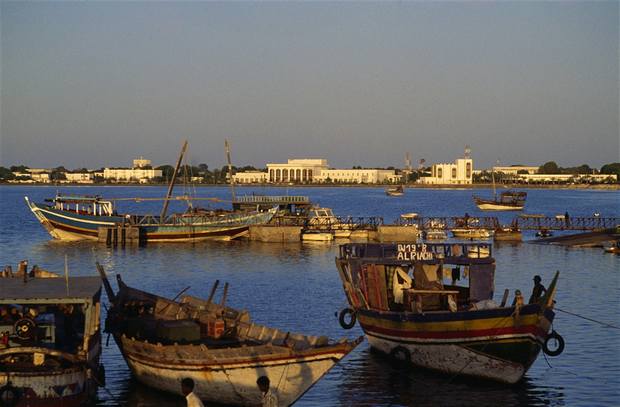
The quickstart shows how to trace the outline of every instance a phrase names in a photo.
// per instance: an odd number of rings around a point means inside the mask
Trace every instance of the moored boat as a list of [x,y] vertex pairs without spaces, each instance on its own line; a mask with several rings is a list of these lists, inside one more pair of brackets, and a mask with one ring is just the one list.
[[404,194],[404,186],[402,185],[396,185],[398,186],[388,187],[385,191],[386,195],[391,196],[403,196]]
[[18,271],[14,273],[10,267],[6,267],[0,274],[0,405],[13,407],[40,406],[77,406],[85,404],[95,395],[98,386],[104,383],[103,371],[98,364],[101,351],[99,319],[101,283],[99,277],[73,277],[61,278],[57,275],[35,267],[28,272],[26,261],[20,263]]
[[270,379],[273,391],[277,394],[279,405],[290,405],[298,399],[339,361],[357,346],[363,339],[331,341],[326,337],[296,334],[253,323],[247,312],[224,306],[228,285],[224,286],[224,294],[219,304],[212,301],[217,286],[216,282],[207,301],[185,294],[175,301],[129,287],[117,276],[119,290],[114,294],[102,268],[98,266],[107,292],[112,304],[106,322],[106,330],[112,333],[133,375],[144,384],[170,393],[181,394],[180,380],[191,377],[195,383],[194,393],[203,400],[225,404],[255,406],[261,404],[261,394],[256,383],[259,377],[266,376]]
[[485,211],[519,211],[524,209],[527,192],[506,191],[501,193],[499,197],[495,196],[495,199],[485,199],[480,197],[474,196],[474,201],[479,209]]
[[78,240],[105,240],[105,233],[116,229],[126,233],[140,242],[169,242],[194,241],[210,239],[229,240],[247,235],[250,225],[269,223],[275,213],[275,209],[262,212],[254,211],[238,212],[219,210],[198,210],[193,208],[183,213],[178,213],[167,216],[141,215],[116,212],[113,199],[104,199],[99,196],[64,196],[58,195],[45,204],[34,203],[25,197],[28,207],[54,239],[73,241]]
[[466,239],[489,239],[494,233],[494,231],[487,229],[479,227],[460,227],[458,228],[454,228],[451,230],[455,238]]
[[[340,323],[345,328],[350,328],[358,321],[372,347],[391,356],[394,361],[434,370],[455,376],[469,376],[512,384],[519,381],[536,359],[541,349],[551,356],[559,355],[563,349],[563,340],[551,327],[554,317],[553,306],[559,272],[556,273],[545,294],[525,305],[520,292],[515,291],[515,300],[512,305],[507,305],[508,293],[504,293],[501,305],[493,302],[495,265],[489,244],[413,244],[342,244],[336,263],[350,307],[340,313]],[[550,346],[557,342],[557,349]]]

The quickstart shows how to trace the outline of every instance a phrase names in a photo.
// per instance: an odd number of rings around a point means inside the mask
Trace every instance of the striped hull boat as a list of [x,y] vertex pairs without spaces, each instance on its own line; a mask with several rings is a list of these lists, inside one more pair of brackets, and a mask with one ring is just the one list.
[[[134,225],[140,229],[140,233],[142,241],[157,242],[177,242],[207,240],[211,239],[224,240],[229,240],[246,235],[250,225],[268,223],[274,215],[273,211],[266,212],[250,212],[246,214],[233,214],[221,216],[198,216],[178,217],[176,222],[172,224],[165,223],[161,224],[146,223]],[[32,202],[25,198],[29,208],[54,239],[70,241],[83,240],[97,240],[99,236],[99,228],[107,228],[122,225],[127,225],[127,218],[123,216],[111,216],[87,214],[68,210],[61,210],[45,205],[40,205]]]
[[371,346],[387,354],[395,355],[395,348],[406,357],[411,364],[449,374],[484,378],[511,384],[519,381],[537,357],[554,317],[554,313],[548,309],[541,315],[541,306],[535,304],[522,307],[519,317],[515,316],[515,308],[502,308],[491,310],[470,311],[451,313],[421,314],[387,313],[361,309],[357,311],[358,320],[368,339]]

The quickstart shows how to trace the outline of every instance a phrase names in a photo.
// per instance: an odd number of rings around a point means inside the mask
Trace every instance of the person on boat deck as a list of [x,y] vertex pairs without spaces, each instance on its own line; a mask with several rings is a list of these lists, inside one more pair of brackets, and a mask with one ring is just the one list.
[[541,283],[541,277],[537,275],[533,278],[534,282],[534,287],[530,298],[528,303],[530,304],[538,302],[542,297],[545,292],[547,291],[545,287]]
[[270,389],[270,379],[266,376],[260,376],[257,380],[258,387],[262,394],[262,401],[261,407],[278,407],[278,399],[276,393]]
[[194,383],[193,379],[189,378],[185,378],[181,380],[181,389],[182,393],[185,397],[187,402],[187,407],[204,407],[202,402],[193,392],[194,387]]

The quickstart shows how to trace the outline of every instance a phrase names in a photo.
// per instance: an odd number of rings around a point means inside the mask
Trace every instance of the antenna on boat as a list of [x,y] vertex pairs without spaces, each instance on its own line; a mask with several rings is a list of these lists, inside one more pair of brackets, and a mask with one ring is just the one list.
[[228,141],[225,138],[225,149],[227,158],[229,173],[230,179],[231,193],[233,202],[236,201],[235,187],[234,176],[233,178],[231,159],[230,153],[230,149]]
[[167,193],[160,216],[160,223],[163,223],[166,215],[170,199],[174,186],[176,179],[177,174],[183,159],[183,157],[186,151],[188,143],[187,140],[185,140],[182,147],[180,155],[173,173],[172,178],[169,185]]

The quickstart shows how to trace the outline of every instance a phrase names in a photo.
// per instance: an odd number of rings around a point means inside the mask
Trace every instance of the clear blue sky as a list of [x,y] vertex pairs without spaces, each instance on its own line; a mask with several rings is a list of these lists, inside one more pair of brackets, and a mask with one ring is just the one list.
[[423,157],[429,162],[450,161],[462,154],[465,144],[471,145],[476,168],[487,166],[500,159],[503,164],[539,164],[552,159],[565,166],[587,163],[595,166],[620,160],[619,109],[619,2],[395,2],[389,3],[107,2],[0,2],[1,20],[0,165],[95,167],[130,164],[132,158],[143,154],[155,164],[174,163],[183,138],[189,139],[191,162],[220,166],[224,163],[224,138],[230,139],[234,163],[262,165],[295,157],[326,157],[332,166],[403,166],[404,153],[409,150],[415,162]]

